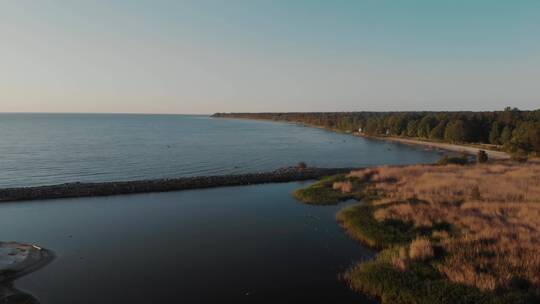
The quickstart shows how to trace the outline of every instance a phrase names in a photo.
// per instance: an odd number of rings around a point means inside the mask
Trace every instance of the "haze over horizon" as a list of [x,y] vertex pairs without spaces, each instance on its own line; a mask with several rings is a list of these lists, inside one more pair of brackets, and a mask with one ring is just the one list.
[[538,109],[540,102],[538,83],[540,76],[540,1],[528,0],[516,2],[479,0],[437,1],[420,0],[402,1],[237,1],[53,1],[4,1],[0,3],[0,42],[0,112],[170,113],[259,112],[464,110],[502,110],[506,105],[523,109]]

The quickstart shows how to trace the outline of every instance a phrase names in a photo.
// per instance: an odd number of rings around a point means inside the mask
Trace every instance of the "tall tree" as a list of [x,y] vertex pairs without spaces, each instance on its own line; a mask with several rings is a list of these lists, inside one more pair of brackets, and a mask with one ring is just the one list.
[[432,115],[428,114],[421,119],[418,125],[418,130],[417,135],[420,137],[428,138],[432,128],[434,128],[438,123],[437,119]]
[[498,145],[501,144],[501,140],[502,124],[497,121],[493,122],[489,135],[489,142],[492,144]]
[[503,128],[503,132],[502,130],[500,138],[500,143],[504,145],[508,145],[510,142],[512,138],[512,129],[510,126],[506,126]]
[[440,140],[444,139],[447,122],[445,121],[440,121],[438,125],[432,129],[429,135],[429,138],[432,139],[436,140]]
[[445,131],[445,138],[446,140],[451,142],[458,143],[466,142],[468,138],[468,129],[466,123],[462,120],[454,120],[456,121],[451,121],[447,126],[447,127]]

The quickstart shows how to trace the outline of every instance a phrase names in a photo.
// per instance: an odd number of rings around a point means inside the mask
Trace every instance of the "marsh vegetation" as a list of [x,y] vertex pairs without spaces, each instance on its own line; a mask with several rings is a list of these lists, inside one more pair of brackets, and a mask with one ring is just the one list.
[[317,182],[307,187],[295,190],[293,193],[293,197],[298,200],[307,204],[326,205],[332,205],[350,199],[361,199],[364,194],[358,190],[359,185],[357,180],[349,178],[345,174],[340,175],[323,177]]
[[303,191],[312,194],[325,194],[317,199],[302,197],[305,201],[326,203],[325,198],[331,198],[333,203],[340,199],[363,199],[362,203],[342,209],[337,215],[337,219],[350,236],[370,246],[381,250],[376,259],[353,266],[343,275],[352,289],[379,297],[385,303],[536,303],[540,294],[540,163],[534,161],[527,163],[509,162],[481,163],[469,165],[418,165],[398,167],[383,166],[355,171],[335,178],[328,178]]

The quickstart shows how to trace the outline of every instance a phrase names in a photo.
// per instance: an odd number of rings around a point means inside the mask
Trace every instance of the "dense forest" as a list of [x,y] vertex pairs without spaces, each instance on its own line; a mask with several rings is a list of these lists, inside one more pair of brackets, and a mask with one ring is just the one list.
[[286,113],[215,113],[214,117],[259,119],[291,122],[304,124],[349,132],[359,132],[373,136],[394,136],[407,137],[455,143],[477,143],[497,145],[507,151],[512,152],[540,153],[540,110],[526,111],[508,107],[502,111],[470,112],[338,112]]

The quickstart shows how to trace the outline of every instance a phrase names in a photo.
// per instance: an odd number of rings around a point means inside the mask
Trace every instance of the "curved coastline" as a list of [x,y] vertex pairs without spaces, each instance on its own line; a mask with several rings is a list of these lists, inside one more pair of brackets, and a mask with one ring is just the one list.
[[295,167],[288,167],[269,172],[250,173],[246,174],[188,177],[184,177],[169,179],[161,179],[114,182],[84,183],[72,183],[44,186],[13,188],[8,188],[0,189],[0,202],[39,200],[82,197],[106,196],[155,192],[162,192],[230,186],[234,186],[269,183],[278,183],[316,179],[325,176],[333,175],[341,173],[345,173],[357,168],[318,168],[310,167],[303,169]]
[[424,147],[432,149],[439,149],[447,151],[469,154],[470,155],[476,155],[479,150],[484,150],[488,155],[490,159],[499,160],[503,160],[510,159],[510,155],[504,151],[500,151],[492,150],[488,147],[449,143],[439,142],[425,140],[421,140],[413,138],[398,137],[390,136],[370,136],[356,132],[353,133],[354,137],[355,136],[398,143],[408,145],[424,146]]
[[507,152],[499,150],[494,150],[494,148],[487,144],[461,144],[436,141],[411,137],[385,136],[370,135],[358,132],[347,132],[334,128],[330,128],[318,125],[292,121],[270,119],[251,117],[240,117],[233,113],[228,114],[224,113],[216,113],[211,116],[212,118],[229,119],[252,120],[267,121],[269,122],[284,123],[326,130],[332,132],[347,134],[358,137],[376,140],[387,141],[407,145],[422,146],[429,149],[437,149],[451,152],[466,153],[464,154],[475,155],[480,150],[484,150],[491,159],[501,160],[510,159],[510,156]]

